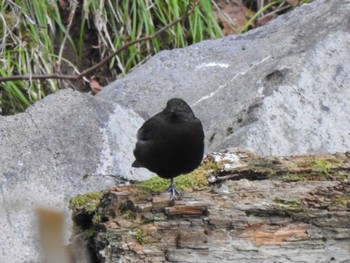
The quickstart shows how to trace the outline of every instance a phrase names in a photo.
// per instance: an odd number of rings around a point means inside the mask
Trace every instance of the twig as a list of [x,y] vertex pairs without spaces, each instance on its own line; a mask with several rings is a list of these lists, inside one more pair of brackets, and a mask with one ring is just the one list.
[[190,4],[185,14],[180,17],[157,31],[153,34],[149,36],[142,37],[127,43],[119,48],[114,52],[93,66],[83,71],[77,75],[64,75],[58,74],[36,75],[20,75],[4,77],[0,77],[0,82],[3,82],[17,80],[32,80],[55,79],[66,79],[75,81],[80,79],[99,68],[105,64],[111,59],[122,51],[137,43],[151,40],[155,38],[160,34],[174,25],[178,23],[187,17],[191,15],[194,10],[194,8],[198,2],[195,1],[194,4]]
[[0,82],[3,82],[17,80],[35,80],[54,79],[63,79],[74,80],[78,80],[78,78],[76,77],[80,76],[80,74],[75,76],[76,75],[70,75],[52,74],[49,74],[45,75],[19,75],[4,77],[0,77]]

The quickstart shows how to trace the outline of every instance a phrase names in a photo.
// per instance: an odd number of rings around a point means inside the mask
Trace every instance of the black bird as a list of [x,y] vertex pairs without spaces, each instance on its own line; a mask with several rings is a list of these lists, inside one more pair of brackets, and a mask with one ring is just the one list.
[[175,188],[173,179],[181,174],[189,173],[198,167],[203,157],[204,149],[204,135],[202,125],[200,120],[196,118],[191,108],[184,100],[177,98],[173,98],[167,102],[166,108],[162,111],[146,121],[137,132],[137,142],[133,153],[136,159],[132,165],[134,167],[143,167],[155,173],[160,177],[170,179],[171,183],[167,191],[170,192],[170,200],[174,199],[179,193]]

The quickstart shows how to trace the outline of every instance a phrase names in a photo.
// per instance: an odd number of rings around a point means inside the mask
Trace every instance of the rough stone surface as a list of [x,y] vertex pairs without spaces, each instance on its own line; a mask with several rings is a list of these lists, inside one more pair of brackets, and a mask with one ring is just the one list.
[[68,210],[68,200],[71,196],[81,193],[103,190],[116,184],[123,182],[123,178],[140,179],[147,179],[147,173],[131,170],[131,164],[133,160],[132,149],[135,142],[134,137],[143,120],[131,110],[116,106],[97,98],[69,90],[65,90],[50,96],[32,106],[24,113],[0,119],[0,160],[1,164],[0,185],[0,223],[2,231],[0,238],[0,262],[29,262],[38,256],[37,247],[35,208],[43,206],[65,211],[67,218],[68,229],[72,226]]
[[104,189],[120,182],[124,179],[145,179],[151,175],[144,169],[131,169],[132,153],[136,132],[145,118],[150,116],[162,109],[169,98],[180,96],[191,104],[197,116],[202,120],[206,133],[206,146],[208,151],[237,146],[245,147],[263,155],[334,151],[346,151],[350,146],[349,126],[350,110],[347,106],[350,98],[350,92],[348,80],[350,52],[349,20],[350,2],[343,0],[320,0],[296,9],[263,27],[240,36],[231,36],[216,40],[206,41],[187,48],[160,52],[143,65],[125,77],[111,84],[95,97],[68,90],[50,96],[31,107],[24,113],[8,117],[0,117],[0,201],[0,224],[3,230],[0,236],[0,258],[10,263],[35,261],[38,254],[36,247],[34,207],[42,205],[67,211],[67,201],[70,196],[79,193]]
[[350,3],[345,0],[323,0],[306,4],[258,29],[239,36],[230,36],[217,40],[205,41],[187,48],[161,52],[152,58],[147,63],[124,78],[111,84],[104,89],[100,96],[107,98],[113,98],[115,102],[131,108],[145,116],[149,116],[158,111],[170,97],[181,97],[189,102],[198,117],[202,120],[206,133],[207,151],[216,150],[228,147],[243,147],[264,155],[285,155],[297,153],[307,153],[345,151],[350,147],[350,110],[348,103],[350,96],[350,86],[348,77],[350,73],[349,61],[350,57],[350,23],[349,19]]

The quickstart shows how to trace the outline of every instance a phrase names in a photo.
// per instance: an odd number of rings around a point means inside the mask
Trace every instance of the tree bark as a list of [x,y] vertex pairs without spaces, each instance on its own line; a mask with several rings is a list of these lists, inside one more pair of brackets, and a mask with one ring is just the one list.
[[73,208],[73,218],[75,222],[76,236],[85,236],[94,261],[99,262],[239,262],[350,262],[350,187],[349,178],[350,160],[347,153],[282,157],[259,157],[248,151],[235,149],[227,152],[209,154],[202,163],[213,162],[215,168],[207,171],[209,186],[204,188],[183,191],[181,197],[174,202],[169,202],[169,194],[146,191],[135,185],[117,186],[105,192],[92,211],[83,206]]

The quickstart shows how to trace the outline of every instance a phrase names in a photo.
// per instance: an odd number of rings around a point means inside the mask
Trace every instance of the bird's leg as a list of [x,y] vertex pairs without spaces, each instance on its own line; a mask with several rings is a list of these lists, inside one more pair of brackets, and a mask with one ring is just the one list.
[[173,200],[174,199],[176,195],[180,196],[180,194],[175,188],[174,183],[174,179],[172,178],[170,179],[171,181],[169,188],[168,187],[167,192],[170,192],[170,200]]

